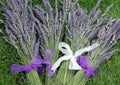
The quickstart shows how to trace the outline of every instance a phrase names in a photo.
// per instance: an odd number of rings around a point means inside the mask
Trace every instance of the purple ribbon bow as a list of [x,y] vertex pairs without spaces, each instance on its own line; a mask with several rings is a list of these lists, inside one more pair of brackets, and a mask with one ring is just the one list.
[[77,60],[78,64],[84,69],[85,69],[86,75],[87,78],[91,76],[91,75],[95,75],[98,74],[98,71],[94,68],[90,66],[89,66],[88,62],[87,57],[80,55]]
[[52,53],[52,51],[51,50],[47,50],[45,53],[45,59],[42,59],[41,56],[37,56],[37,58],[32,60],[31,63],[32,61],[32,65],[24,65],[24,66],[17,64],[12,64],[11,66],[11,70],[10,68],[11,73],[15,73],[24,72],[29,72],[34,69],[35,70],[39,72],[40,73],[44,73],[46,70],[47,67],[48,75],[48,76],[52,77],[57,73],[55,72],[51,72],[50,69],[52,66],[51,62],[50,64]]

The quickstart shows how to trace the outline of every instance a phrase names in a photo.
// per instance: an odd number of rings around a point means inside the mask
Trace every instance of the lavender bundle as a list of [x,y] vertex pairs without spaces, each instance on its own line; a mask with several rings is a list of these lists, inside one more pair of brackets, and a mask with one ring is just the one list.
[[[36,18],[36,26],[35,26],[38,33],[39,39],[41,40],[40,51],[43,56],[42,52],[43,54],[47,48],[48,49],[52,50],[54,54],[53,55],[51,59],[52,64],[53,63],[57,60],[59,56],[59,52],[58,48],[59,42],[61,42],[63,38],[64,34],[63,32],[64,32],[65,19],[66,19],[67,14],[65,10],[65,1],[62,3],[64,4],[62,8],[63,9],[59,11],[58,8],[58,2],[59,1],[55,0],[55,8],[51,8],[53,7],[51,6],[49,0],[42,0],[45,8],[43,8],[39,5],[36,5],[34,9],[33,8],[33,13]],[[58,83],[58,78],[57,80],[53,80],[56,78],[52,77],[54,78],[51,78],[47,76],[45,76],[45,85],[52,85],[53,83],[53,81],[57,81]],[[50,74],[54,74],[57,72],[52,72],[54,73],[50,72],[52,73]],[[52,76],[54,75],[49,75]]]
[[[120,37],[119,30],[120,32],[120,20],[118,19],[109,19],[107,13],[110,8],[112,5],[108,7],[104,13],[102,14],[100,9],[97,9],[98,6],[100,2],[100,0],[99,0],[97,4],[88,15],[87,12],[87,11],[81,8],[77,2],[73,3],[69,0],[65,0],[69,3],[68,8],[69,8],[68,15],[67,23],[66,28],[66,39],[67,43],[70,43],[71,47],[71,48],[74,52],[80,49],[91,45],[97,42],[101,45],[96,48],[96,49],[86,53],[83,55],[87,56],[88,62],[89,60],[89,65],[93,67],[94,68],[98,68],[100,64],[104,61],[109,59],[116,51],[116,49],[112,49],[112,48],[116,43],[117,41]],[[65,83],[68,85],[74,85],[72,84],[79,85],[84,85],[86,82],[88,78],[84,75],[86,71],[86,76],[87,74],[88,67],[84,67],[82,63],[82,59],[83,59],[85,63],[86,61],[87,60],[79,57],[78,56],[77,62],[78,60],[79,65],[81,65],[81,67],[85,70],[82,70],[68,74],[69,70],[67,73],[66,71],[66,79],[70,78],[70,81]],[[64,69],[66,68],[61,66],[62,69]],[[95,73],[91,73],[91,75],[93,74]],[[60,75],[62,72],[61,70],[61,72]],[[71,79],[70,77],[71,74]]]
[[64,12],[65,11],[60,11],[59,13],[57,6],[58,2],[57,4],[57,0],[55,0],[55,6],[54,10],[50,4],[49,0],[43,0],[43,3],[45,8],[43,8],[39,5],[35,5],[35,7],[33,9],[33,13],[36,19],[35,21],[36,23],[35,27],[38,33],[39,38],[41,39],[41,43],[40,48],[41,52],[44,53],[46,49],[53,49],[51,50],[56,51],[56,47],[57,49],[58,47],[59,42],[62,40],[62,35],[65,35],[61,32],[63,31],[64,23],[66,15]]
[[[57,7],[57,0],[55,0],[55,9],[52,8],[48,0],[44,1],[44,0],[43,1],[45,5],[45,12],[40,6],[40,9],[37,5],[36,8],[34,10],[35,15],[40,23],[41,23],[42,20],[42,23],[39,30],[37,31],[40,33],[42,33],[44,41],[46,41],[42,46],[46,45],[45,46],[40,48],[46,49],[47,45],[49,48],[48,44],[49,42],[50,48],[54,49],[52,48],[58,49],[59,43],[61,41],[65,42],[69,44],[74,54],[77,50],[78,50],[85,47],[90,46],[97,42],[98,43],[101,45],[96,48],[96,49],[86,53],[84,55],[79,55],[77,59],[76,60],[79,65],[83,68],[83,70],[73,71],[68,69],[69,65],[69,63],[68,61],[64,62],[61,64],[59,69],[56,70],[58,70],[56,76],[55,75],[52,79],[48,77],[45,83],[46,85],[50,85],[54,84],[59,85],[74,85],[72,84],[79,85],[84,85],[87,81],[89,76],[97,74],[99,72],[95,69],[92,68],[98,68],[100,64],[101,63],[106,60],[110,58],[113,53],[116,52],[116,49],[112,49],[112,48],[120,37],[119,32],[120,28],[120,24],[119,19],[109,19],[107,13],[112,5],[108,7],[104,13],[102,14],[100,9],[97,9],[99,5],[100,1],[100,0],[99,1],[89,14],[86,12],[88,11],[81,8],[80,7],[77,0],[75,3],[70,0],[64,0],[62,4],[63,9],[62,10],[58,10]],[[57,33],[56,32],[62,32],[61,38],[59,37],[57,37],[59,41],[56,44],[56,38],[54,38],[58,35],[53,35]],[[53,61],[59,57],[60,57],[61,53],[60,54],[56,53],[58,54],[52,57],[52,59]],[[62,26],[56,23],[60,23],[60,19],[59,17],[64,17],[62,18],[61,18],[64,22],[62,28],[61,27]],[[57,29],[55,29],[60,27],[62,29],[60,29],[57,31]],[[59,15],[61,12],[61,15],[57,17],[56,13],[57,14]],[[90,71],[88,71],[88,68],[91,68]],[[44,28],[44,32],[43,30],[42,28]],[[66,52],[66,48],[64,51]],[[84,75],[86,72],[86,76]],[[50,35],[52,34],[53,36]],[[51,41],[48,40],[50,39]],[[66,43],[61,43],[64,44]],[[85,64],[83,63],[86,62]],[[54,63],[53,66],[54,68]]]
[[[58,13],[57,4],[56,7],[55,11],[53,13],[51,6],[50,6],[48,1],[43,1],[45,5],[46,9],[40,8],[40,6],[36,5],[34,9],[31,9],[31,4],[28,5],[29,1],[21,0],[23,1],[18,1],[13,0],[9,1],[7,0],[7,5],[6,5],[2,3],[3,7],[2,8],[3,13],[4,11],[5,21],[5,27],[6,25],[5,31],[7,35],[7,41],[14,46],[17,50],[19,55],[23,61],[23,64],[24,66],[13,64],[11,67],[11,71],[12,73],[16,73],[24,71],[27,72],[28,76],[29,82],[31,85],[38,85],[42,84],[41,79],[40,80],[38,73],[35,71],[39,71],[39,73],[41,73],[45,72],[45,67],[48,67],[48,72],[47,74],[52,77],[57,72],[51,73],[53,72],[49,73],[49,68],[50,68],[52,64],[50,63],[52,52],[56,54],[52,56],[58,56],[59,52],[55,49],[58,48],[59,41],[63,38],[61,38],[62,32],[62,26],[63,28],[65,14],[63,15],[61,11],[58,15]],[[49,80],[49,78],[47,75],[45,81]],[[39,52],[38,54],[39,49],[40,51],[41,56],[38,56]],[[58,58],[57,57],[53,57],[56,58],[51,60],[54,61]],[[47,49],[51,49],[52,51],[48,51]],[[57,0],[56,0],[56,4],[57,2]],[[58,25],[57,27],[55,26]],[[42,56],[43,58],[40,57]],[[44,55],[45,53],[45,57]],[[33,65],[30,65],[31,64]]]
[[[54,56],[53,54],[51,61],[52,59],[52,63],[53,63],[58,59],[59,55],[59,53],[58,46],[61,41],[65,41],[63,40],[70,42],[64,38],[66,37],[65,35],[67,32],[66,27],[67,25],[68,27],[67,19],[68,21],[69,12],[71,8],[69,7],[68,7],[70,3],[69,2],[69,1],[64,0],[62,3],[62,10],[58,10],[58,5],[56,4],[58,4],[57,0],[55,0],[55,8],[52,8],[52,7],[49,2],[48,0],[44,1],[44,0],[43,1],[45,8],[40,7],[42,6],[36,5],[34,9],[33,8],[33,13],[36,18],[36,29],[39,35],[39,37],[42,41],[41,42],[42,45],[40,47],[40,52],[43,53],[44,53],[46,49],[52,49],[54,52]],[[74,75],[75,72],[71,71],[70,72],[68,68],[67,67],[69,62],[66,62],[63,64],[62,65],[58,71],[58,73],[52,78],[50,78],[46,76],[45,79],[45,85],[49,85],[56,84],[56,85],[67,84]],[[66,31],[65,33],[62,32]]]
[[[7,35],[7,39],[9,43],[13,45],[17,50],[23,62],[23,64],[27,65],[26,67],[27,69],[22,70],[27,72],[27,77],[31,83],[31,85],[42,85],[40,84],[49,85],[85,85],[87,81],[90,76],[98,74],[98,71],[95,69],[98,68],[102,62],[110,58],[113,54],[117,50],[112,48],[120,37],[120,23],[119,19],[115,19],[109,18],[107,13],[109,10],[111,6],[108,7],[104,13],[101,13],[101,11],[98,7],[100,2],[100,0],[99,0],[97,4],[92,10],[90,13],[87,13],[87,10],[80,8],[78,1],[72,2],[72,0],[63,0],[61,5],[59,9],[58,8],[58,2],[59,1],[55,0],[55,4],[54,8],[51,6],[49,0],[43,0],[44,8],[39,5],[35,5],[35,7],[31,8],[28,3],[28,0],[10,0],[12,1],[7,0],[7,6],[3,4],[3,8],[2,9],[4,13],[5,19],[5,27],[6,25],[5,31]],[[40,76],[37,72],[42,73],[46,72],[46,74],[42,76],[43,82],[41,81]],[[30,64],[32,64],[32,69],[30,65]],[[13,66],[17,68],[15,64]],[[13,69],[12,71],[17,71]]]
[[[16,48],[19,55],[22,61],[22,64],[26,66],[16,65],[18,64],[13,64],[11,68],[11,72],[15,73],[19,72],[23,70],[27,72],[27,77],[29,84],[34,85],[42,85],[41,79],[40,78],[37,72],[38,71],[32,70],[32,69],[30,65],[31,65],[31,60],[36,58],[37,57],[39,53],[38,54],[40,42],[37,38],[36,36],[35,25],[34,18],[33,20],[32,14],[30,10],[31,9],[28,5],[28,0],[6,0],[6,5],[2,3],[2,8],[3,14],[5,18],[4,20],[5,24],[5,28],[6,38],[7,41]],[[16,70],[14,69],[15,67],[16,69]]]

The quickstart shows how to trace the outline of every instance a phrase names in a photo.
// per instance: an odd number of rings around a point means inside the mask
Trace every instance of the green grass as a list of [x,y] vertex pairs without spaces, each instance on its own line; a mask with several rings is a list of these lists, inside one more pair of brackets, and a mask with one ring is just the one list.
[[120,85],[120,41],[119,41],[115,48],[117,48],[119,51],[112,56],[109,60],[102,63],[99,69],[99,74],[96,76],[89,78],[89,80],[86,85]]
[[8,43],[7,44],[5,40],[4,42],[4,39],[0,37],[0,85],[18,85],[19,82],[19,85],[23,85],[23,83],[20,83],[25,81],[23,77],[25,77],[22,73],[16,74],[11,74],[10,71],[10,65],[13,63],[20,63],[20,58],[19,60],[17,53],[16,55],[16,50],[14,50],[12,46],[11,47]]
[[[120,0],[102,0],[99,6],[99,8],[103,11],[105,11],[106,8],[112,4],[113,4],[113,5],[109,12],[111,18],[112,17],[116,18],[120,17]],[[96,4],[98,0],[79,0],[80,6],[88,10],[88,12],[91,11],[91,10]]]
[[[1,36],[0,39],[0,85],[23,85],[23,83],[20,83],[24,81],[25,81],[23,77],[24,77],[24,74],[21,73],[17,74],[11,74],[9,70],[10,69],[10,65],[13,63],[20,63],[20,59],[18,59],[18,56],[12,46],[11,46],[3,40]],[[119,51],[119,52],[118,52],[111,57],[110,60],[106,61],[103,63],[101,65],[99,69],[99,74],[96,76],[89,78],[89,80],[86,85],[120,85],[120,44],[120,40],[117,45],[116,46],[116,47]],[[110,17],[119,18],[120,16],[120,0],[102,0],[102,1],[99,7],[104,11],[106,7],[112,4],[113,2],[114,4],[114,5],[110,10],[110,12],[109,10]],[[97,2],[97,0],[79,0],[80,6],[88,10],[89,12]],[[38,1],[42,1],[40,0],[33,0],[34,2],[35,3],[39,3],[37,2],[41,3]],[[55,0],[50,0],[51,2]]]
[[[118,50],[118,52],[113,55],[109,60],[102,63],[99,69],[99,74],[96,76],[89,78],[89,80],[86,85],[120,85],[120,41],[118,41],[118,43],[115,48],[119,49]],[[116,18],[120,18],[120,7],[119,3],[120,5],[120,0],[102,0],[101,4],[100,4],[99,8],[102,9],[103,12],[106,8],[107,7],[113,3],[114,4],[112,8],[111,8],[109,12],[110,16],[111,17]],[[81,6],[85,8],[87,8],[87,9],[89,12],[92,8],[97,2],[97,0],[88,0],[90,1],[86,0],[80,0]]]

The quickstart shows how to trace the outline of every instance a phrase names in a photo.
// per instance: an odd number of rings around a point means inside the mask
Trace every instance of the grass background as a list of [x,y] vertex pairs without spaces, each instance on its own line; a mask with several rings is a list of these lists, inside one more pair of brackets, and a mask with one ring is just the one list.
[[[11,74],[9,70],[10,69],[10,65],[13,63],[20,63],[20,58],[19,60],[17,53],[16,55],[16,50],[10,45],[2,38],[2,35],[0,35],[0,85],[24,85],[25,79],[25,75],[21,73],[15,74]],[[89,80],[86,85],[120,85],[120,42],[119,40],[116,46],[115,46],[119,51],[110,58],[111,59],[102,63],[100,68],[97,70],[99,70],[99,74],[96,76],[89,78]],[[102,0],[102,1],[99,7],[100,9],[101,7],[102,11],[104,11],[106,7],[112,4],[112,3],[114,4],[112,8],[111,8],[109,12],[110,16],[111,17],[116,18],[120,18],[120,0]],[[97,0],[79,0],[80,6],[88,10],[89,12],[92,9],[97,2]],[[33,0],[33,3],[36,4],[41,3],[41,0]],[[52,5],[54,4],[54,0],[50,0],[50,1]]]

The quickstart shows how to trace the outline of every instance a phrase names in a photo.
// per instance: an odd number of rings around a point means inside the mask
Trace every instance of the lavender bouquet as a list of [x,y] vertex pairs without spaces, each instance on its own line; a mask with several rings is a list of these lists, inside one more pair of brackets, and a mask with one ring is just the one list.
[[[59,12],[58,7],[58,2],[59,1],[55,0],[55,8],[51,8],[53,7],[51,6],[49,0],[42,0],[45,8],[43,8],[39,5],[35,5],[35,8],[33,9],[33,13],[36,19],[36,29],[38,33],[39,39],[41,40],[40,51],[42,56],[47,48],[48,49],[49,49],[53,51],[53,55],[51,59],[51,63],[53,63],[57,60],[59,56],[59,52],[58,48],[59,42],[61,42],[63,39],[64,35],[63,31],[64,33],[65,20],[67,16],[67,14],[65,10],[65,0],[63,3],[62,11],[61,9]],[[55,84],[53,83],[54,81],[57,82],[60,80],[56,79],[55,81],[55,77],[52,76],[55,76],[56,72],[57,71],[53,72],[52,73],[51,69],[48,69],[49,76],[45,76],[45,85],[51,85]],[[61,84],[60,82],[59,84]]]
[[[10,70],[14,73],[23,71],[27,72],[27,78],[28,78],[31,85],[85,85],[89,77],[98,74],[98,71],[95,69],[98,68],[102,62],[110,58],[113,54],[117,50],[112,48],[120,37],[120,23],[119,19],[115,19],[109,18],[107,13],[112,5],[108,7],[104,13],[101,13],[101,11],[98,7],[100,2],[100,0],[99,0],[97,4],[92,10],[90,13],[87,13],[87,10],[80,8],[78,1],[72,2],[72,0],[63,0],[60,7],[58,9],[58,2],[59,1],[55,0],[55,4],[54,8],[51,6],[49,0],[43,0],[44,7],[39,6],[41,5],[36,5],[32,8],[31,2],[30,4],[28,4],[29,0],[7,0],[7,5],[3,4],[3,8],[2,9],[4,13],[3,13],[5,17],[5,31],[7,35],[7,41],[14,46],[17,50],[23,62],[24,66],[13,64],[12,67],[15,67]],[[38,75],[38,73],[36,72],[42,73],[46,72],[46,74],[44,75]],[[26,68],[24,69],[19,69],[19,68]],[[17,69],[17,66],[20,67]],[[40,79],[42,76],[42,80]]]
[[[44,1],[43,2],[45,6],[45,11],[43,11],[41,7],[36,6],[35,10],[34,8],[35,15],[40,23],[41,23],[42,20],[42,24],[40,24],[40,29],[37,31],[40,33],[44,36],[44,43],[45,47],[41,47],[41,48],[46,49],[47,45],[54,46],[49,48],[51,49],[51,48],[59,49],[62,53],[55,52],[54,56],[52,58],[53,63],[54,63],[50,70],[54,72],[58,71],[57,72],[56,74],[53,78],[49,78],[45,79],[45,84],[48,85],[84,85],[87,81],[90,76],[98,74],[98,71],[94,68],[98,68],[102,62],[110,58],[116,51],[116,49],[112,49],[112,48],[120,37],[119,32],[120,28],[120,24],[119,19],[115,19],[109,18],[107,13],[111,7],[112,5],[108,7],[104,13],[101,13],[101,9],[97,9],[99,5],[100,1],[101,0],[99,0],[97,4],[88,15],[87,10],[80,8],[79,3],[78,5],[78,0],[75,2],[70,1],[72,0],[64,0],[62,3],[62,10],[58,10],[57,7],[57,0],[55,0],[55,9],[51,7],[51,6],[48,0]],[[64,62],[61,61],[65,60],[69,60],[69,59],[61,57],[61,54],[67,54],[63,57],[67,56],[68,50],[71,51],[70,48],[72,49],[73,53],[77,53],[75,52],[82,48],[89,47],[93,47],[92,51],[88,50],[84,51],[87,53],[83,54],[83,56],[81,52],[77,57],[76,60],[79,65],[77,69],[77,66],[71,70],[70,71],[71,68],[67,69],[70,65],[68,61]],[[55,32],[59,32],[57,34],[62,33],[61,37],[62,38],[58,37],[58,42],[56,42],[56,38],[54,38],[58,35],[53,35],[57,33]],[[62,23],[62,28],[60,24],[56,24],[62,22],[60,21],[64,21],[64,23]],[[53,61],[58,58],[60,58],[55,62]],[[60,28],[59,31],[55,28]],[[82,66],[82,71],[81,69],[79,66]],[[74,61],[70,61],[70,63],[72,62]],[[42,14],[40,13],[45,12]],[[44,31],[43,30],[42,28],[44,28]],[[47,40],[50,39],[51,41]],[[46,27],[47,30],[45,30]],[[44,16],[39,16],[42,15]],[[61,19],[59,18],[62,17]],[[53,36],[50,35],[52,34]],[[59,42],[61,41],[62,43]],[[98,44],[93,44],[96,43]],[[93,48],[95,47],[96,49]],[[69,54],[68,57],[70,56]]]
[[[72,84],[79,85],[84,85],[88,79],[88,77],[97,73],[99,73],[95,70],[93,70],[93,71],[88,68],[90,66],[94,68],[98,68],[100,65],[104,60],[108,60],[115,51],[116,53],[116,49],[112,49],[112,48],[116,43],[117,41],[120,37],[119,30],[120,32],[120,23],[119,19],[109,19],[107,13],[110,8],[112,5],[108,7],[104,13],[102,14],[100,9],[97,9],[98,6],[100,2],[100,0],[99,0],[97,4],[88,15],[87,12],[87,11],[81,8],[77,2],[73,3],[69,0],[67,0],[67,3],[69,3],[68,8],[70,8],[70,10],[68,12],[68,18],[66,24],[67,22],[66,29],[66,39],[67,43],[71,42],[70,46],[74,53],[75,52],[81,48],[83,48],[87,46],[89,46],[97,42],[98,43],[101,45],[96,48],[96,49],[91,51],[84,54],[87,58],[87,59],[82,56],[83,55],[78,56],[77,61],[79,64],[84,70],[82,70],[68,74],[70,72],[66,72],[66,79],[68,79],[70,78],[70,81],[66,82],[67,85],[74,85]],[[64,69],[66,68],[61,66],[62,69]],[[89,64],[89,65],[86,64],[90,63]],[[85,73],[86,75],[86,76],[84,75]],[[71,75],[71,79],[70,76],[70,74]],[[60,75],[62,72],[61,70],[61,72]],[[87,61],[88,59],[88,63]],[[84,64],[83,62],[84,60]]]
[[30,6],[28,6],[28,0],[6,0],[6,4],[2,3],[2,9],[4,17],[5,29],[4,31],[6,35],[6,38],[5,38],[9,43],[15,47],[22,61],[22,64],[26,66],[24,66],[17,64],[13,64],[11,67],[11,72],[13,73],[17,73],[23,71],[28,72],[26,73],[29,84],[34,85],[42,85],[42,83],[37,71],[31,69],[34,69],[33,66],[35,63],[30,61],[33,59],[36,59],[39,53],[38,54],[40,42],[37,38],[36,35],[37,34],[35,28],[35,23],[32,16],[33,16],[31,12],[32,12]]

